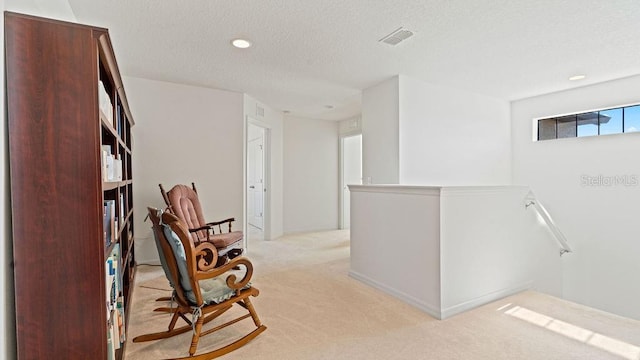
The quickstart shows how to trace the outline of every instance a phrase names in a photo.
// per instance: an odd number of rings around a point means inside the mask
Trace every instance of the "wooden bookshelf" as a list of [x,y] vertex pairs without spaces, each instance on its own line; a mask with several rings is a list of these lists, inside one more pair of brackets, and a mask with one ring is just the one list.
[[[130,301],[135,269],[132,155],[132,131],[133,121],[107,29],[5,12],[6,89],[15,292],[17,359],[110,359],[112,355],[108,341],[113,314],[108,308],[109,293],[107,263],[114,250],[120,255],[112,257],[120,270],[115,277],[119,280],[113,291],[122,298],[120,310],[115,303],[116,311],[127,314]],[[121,163],[121,177],[105,179],[102,149],[106,144]],[[105,239],[105,201],[113,200],[118,224],[113,230],[111,241]],[[122,359],[124,343],[113,354],[115,359]],[[100,95],[99,82],[104,84],[104,93]]]

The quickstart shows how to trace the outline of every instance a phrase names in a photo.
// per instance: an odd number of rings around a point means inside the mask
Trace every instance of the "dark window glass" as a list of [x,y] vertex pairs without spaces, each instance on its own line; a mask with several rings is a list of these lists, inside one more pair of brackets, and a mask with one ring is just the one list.
[[640,105],[616,108],[564,116],[556,118],[551,118],[538,120],[538,140],[543,140],[561,138],[583,137],[599,135],[616,134],[631,132],[640,132]]
[[624,132],[635,132],[640,131],[640,105],[624,108]]
[[622,108],[617,108],[599,112],[599,121],[600,135],[615,134],[622,133]]
[[556,139],[556,119],[544,119],[538,121],[538,140]]
[[598,135],[598,112],[590,112],[577,115],[577,136],[580,137],[591,136]]
[[572,115],[568,116],[557,118],[557,138],[567,138],[576,137],[576,133],[577,126],[576,119],[576,115]]

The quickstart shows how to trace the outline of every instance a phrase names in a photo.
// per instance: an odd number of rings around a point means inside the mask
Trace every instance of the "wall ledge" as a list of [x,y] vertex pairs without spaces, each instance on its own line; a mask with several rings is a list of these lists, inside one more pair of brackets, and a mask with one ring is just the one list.
[[429,196],[439,196],[442,188],[438,186],[423,186],[409,185],[387,184],[377,184],[373,185],[348,185],[350,191],[355,192],[385,193],[396,194],[428,195]]

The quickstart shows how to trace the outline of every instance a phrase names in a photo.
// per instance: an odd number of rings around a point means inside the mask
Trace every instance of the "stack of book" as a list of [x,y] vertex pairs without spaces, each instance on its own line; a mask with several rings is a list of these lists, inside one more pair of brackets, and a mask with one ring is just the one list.
[[106,262],[105,267],[106,301],[107,323],[108,329],[107,336],[109,359],[115,359],[115,351],[121,348],[126,340],[125,331],[125,325],[124,321],[125,317],[122,293],[123,276],[120,252],[119,244],[116,244]]
[[122,181],[122,161],[119,156],[114,155],[111,150],[111,145],[102,145],[102,167],[103,181],[107,182],[116,181]]

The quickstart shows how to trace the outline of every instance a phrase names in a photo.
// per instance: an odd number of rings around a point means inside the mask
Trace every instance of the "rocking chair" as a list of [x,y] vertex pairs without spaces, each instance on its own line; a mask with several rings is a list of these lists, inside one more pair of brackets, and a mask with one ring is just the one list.
[[[267,328],[262,324],[249,298],[259,296],[259,291],[249,283],[253,272],[253,265],[246,257],[237,257],[219,267],[214,267],[218,256],[216,247],[208,242],[203,242],[195,246],[186,227],[175,215],[151,207],[147,209],[153,225],[153,230],[159,250],[160,259],[168,279],[174,290],[173,297],[177,305],[172,307],[173,314],[167,330],[135,337],[132,342],[142,342],[167,338],[193,330],[188,356],[180,359],[207,360],[226,354],[243,346]],[[200,337],[205,336],[249,317],[251,317],[256,328],[245,336],[223,347],[197,355],[195,355]],[[246,314],[203,332],[203,325],[217,318],[234,305],[238,305],[248,311]],[[179,319],[184,320],[188,325],[176,328],[176,324]],[[241,271],[234,271],[236,267],[244,268],[244,276]],[[213,261],[206,261],[209,257]]]
[[[194,182],[191,188],[185,185],[176,185],[166,193],[161,183],[159,184],[160,190],[167,207],[168,211],[177,216],[187,227],[192,239],[196,245],[202,242],[210,242],[217,248],[218,254],[218,262],[217,266],[224,264],[226,261],[242,254],[243,251],[242,246],[243,235],[242,231],[232,231],[232,223],[236,218],[229,218],[224,220],[213,222],[206,222],[204,218],[202,209]],[[228,231],[223,231],[222,225],[228,224]]]

